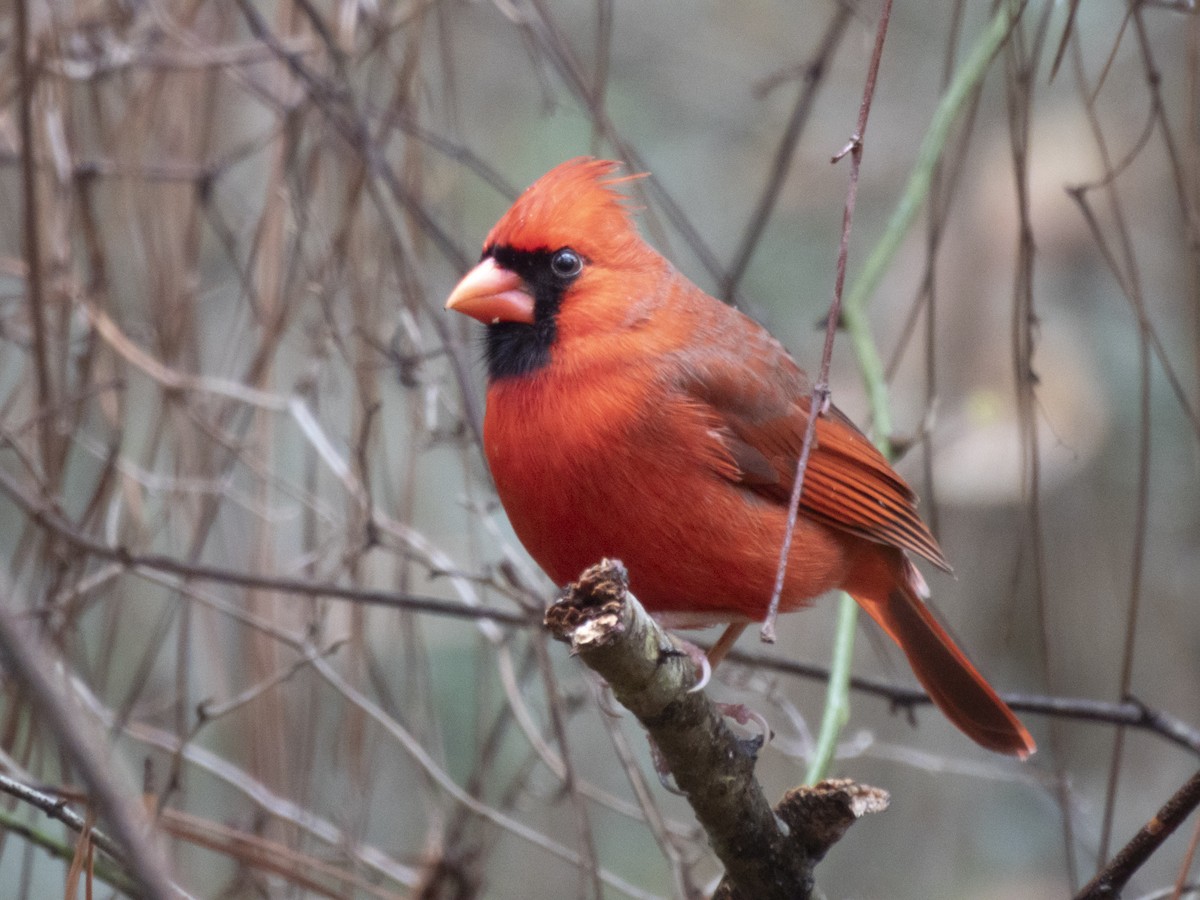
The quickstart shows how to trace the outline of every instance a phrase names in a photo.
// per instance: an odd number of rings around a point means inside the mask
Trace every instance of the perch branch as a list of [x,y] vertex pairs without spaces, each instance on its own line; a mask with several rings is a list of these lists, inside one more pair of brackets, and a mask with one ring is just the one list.
[[813,887],[813,867],[861,814],[887,808],[887,792],[846,781],[831,781],[791,791],[773,811],[753,773],[757,745],[734,736],[717,709],[702,692],[694,692],[695,666],[629,593],[626,571],[620,564],[607,560],[587,570],[546,613],[546,625],[554,636],[571,644],[572,652],[607,681],[616,697],[646,728],[705,831],[714,851],[726,868],[726,880],[715,896],[726,898],[809,898]]

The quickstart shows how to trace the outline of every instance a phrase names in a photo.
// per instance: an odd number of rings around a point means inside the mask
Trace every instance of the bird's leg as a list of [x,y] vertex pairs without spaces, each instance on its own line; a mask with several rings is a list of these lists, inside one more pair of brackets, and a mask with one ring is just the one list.
[[709,682],[713,671],[726,655],[746,627],[746,623],[729,625],[710,649],[706,652],[698,646],[677,634],[673,635],[674,645],[672,649],[675,653],[685,655],[691,660],[698,670],[697,682],[689,689],[689,693],[703,690]]
[[721,662],[743,632],[748,627],[748,623],[731,623],[726,628],[716,642],[709,650],[707,654],[707,661],[713,669]]
[[[755,750],[765,742],[769,742],[773,734],[768,722],[763,715],[743,704],[718,703],[717,706],[721,713],[744,727],[753,721],[762,732],[754,740],[757,744]],[[706,661],[714,669],[724,658],[743,632],[748,627],[748,623],[730,623],[712,647],[708,651]]]

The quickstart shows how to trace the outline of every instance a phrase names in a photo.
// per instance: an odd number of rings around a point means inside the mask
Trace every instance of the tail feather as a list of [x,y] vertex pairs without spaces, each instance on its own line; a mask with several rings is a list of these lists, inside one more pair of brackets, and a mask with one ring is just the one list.
[[883,601],[855,595],[856,600],[904,651],[917,678],[946,717],[976,743],[991,750],[1025,759],[1037,750],[1035,743],[1027,730],[958,647],[909,585],[893,587]]

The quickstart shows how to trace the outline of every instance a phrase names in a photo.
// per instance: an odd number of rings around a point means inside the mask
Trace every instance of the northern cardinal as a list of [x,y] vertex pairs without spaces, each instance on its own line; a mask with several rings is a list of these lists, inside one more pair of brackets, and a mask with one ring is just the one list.
[[[503,506],[523,546],[556,583],[564,584],[606,555],[624,561],[634,595],[668,628],[733,623],[720,644],[729,646],[746,623],[763,619],[773,590],[789,500],[810,406],[810,383],[779,342],[749,317],[705,294],[641,238],[634,224],[613,162],[579,157],[555,167],[526,190],[488,233],[480,262],[456,285],[445,306],[486,323],[487,392],[483,447]],[[835,587],[845,589],[904,651],[918,679],[950,721],[988,749],[1025,758],[1036,750],[1031,736],[926,608],[924,581],[905,553],[913,553],[948,571],[938,543],[916,513],[916,496],[868,439],[836,407],[819,416],[780,607],[792,612]]]

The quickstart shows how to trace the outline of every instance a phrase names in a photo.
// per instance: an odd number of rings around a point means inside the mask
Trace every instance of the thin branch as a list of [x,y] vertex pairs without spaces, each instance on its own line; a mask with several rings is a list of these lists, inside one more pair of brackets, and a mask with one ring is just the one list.
[[787,526],[780,551],[775,582],[769,606],[760,633],[762,641],[772,643],[776,640],[775,628],[807,466],[815,438],[817,419],[827,410],[830,400],[829,377],[834,343],[839,325],[851,229],[856,201],[864,137],[891,11],[891,0],[885,0],[877,28],[875,44],[870,61],[856,128],[845,148],[832,159],[835,163],[848,154],[852,157],[844,212],[842,233],[837,260],[834,291],[826,320],[826,332],[820,366],[812,390],[806,427],[789,504]]
[[[1038,381],[1034,361],[1038,340],[1038,310],[1035,303],[1034,276],[1036,252],[1031,207],[1030,165],[1031,135],[1036,71],[1048,30],[1051,7],[1045,6],[1029,41],[1026,29],[1015,27],[1005,46],[1006,81],[1005,86],[1012,185],[1017,214],[1010,322],[1010,348],[1020,452],[1020,461],[1034,605],[1038,639],[1038,658],[1042,660],[1044,681],[1053,684],[1048,602],[1042,455],[1038,420]],[[1077,886],[1075,851],[1075,813],[1070,801],[1068,776],[1061,747],[1061,736],[1056,719],[1049,730],[1054,795],[1061,810],[1063,847],[1068,885]]]
[[[30,65],[30,0],[17,0],[15,5],[16,63],[19,81],[19,129],[21,141],[22,246],[26,267],[27,298],[33,333],[33,352],[35,367],[37,408],[44,410],[54,407],[48,358],[44,283],[41,256],[41,232],[36,171],[33,108],[35,100],[36,74]],[[52,482],[58,480],[51,475],[57,465],[55,423],[51,418],[39,418],[38,431],[43,469]]]
[[40,721],[46,724],[56,737],[64,753],[78,773],[102,817],[107,821],[143,894],[151,900],[172,900],[180,894],[167,875],[167,866],[153,828],[130,786],[117,784],[112,764],[100,751],[109,745],[100,735],[89,732],[56,678],[49,672],[50,664],[58,656],[12,611],[18,608],[10,596],[0,597],[0,661],[11,676],[23,685]]
[[[1118,690],[1120,696],[1127,695],[1131,687],[1142,598],[1142,588],[1147,552],[1151,457],[1151,341],[1154,331],[1149,315],[1131,232],[1116,182],[1118,171],[1114,166],[1096,106],[1096,90],[1088,92],[1079,42],[1077,38],[1073,43],[1073,61],[1082,103],[1103,168],[1102,186],[1113,218],[1117,249],[1110,251],[1084,197],[1084,189],[1072,192],[1106,258],[1109,262],[1136,317],[1139,360],[1139,440],[1136,511],[1131,551],[1131,564]],[[1099,859],[1107,858],[1115,813],[1121,767],[1125,758],[1124,729],[1114,731],[1099,846]]]
[[768,221],[780,197],[801,135],[815,102],[819,87],[851,19],[853,8],[849,3],[838,3],[818,46],[816,54],[803,68],[803,81],[791,114],[780,138],[767,179],[741,239],[732,264],[721,287],[721,296],[728,302],[732,301]]
[[143,569],[178,574],[188,578],[313,597],[332,597],[361,603],[512,625],[531,625],[535,620],[532,616],[507,610],[491,609],[436,598],[368,588],[346,587],[327,582],[318,582],[306,579],[264,575],[187,561],[170,555],[136,553],[123,546],[115,546],[89,537],[49,506],[40,504],[28,497],[9,473],[0,470],[0,489],[38,525],[65,539],[76,548],[96,557],[116,562],[132,570]]
[[124,721],[108,708],[77,678],[72,687],[79,700],[104,728],[114,730],[138,743],[178,756],[194,768],[246,798],[260,814],[286,824],[307,839],[318,840],[345,856],[355,864],[369,870],[375,880],[388,879],[410,888],[416,881],[415,870],[397,861],[372,845],[354,841],[344,827],[279,794],[235,764],[211,751],[172,732],[142,723]]
[[[1119,702],[1012,692],[1004,692],[999,695],[1014,711],[1042,715],[1050,718],[1126,726],[1154,734],[1200,756],[1200,728],[1167,713],[1149,706],[1132,697]],[[885,700],[900,711],[933,703],[928,694],[919,688],[898,685],[884,680],[862,676],[852,676],[849,682],[850,689]],[[825,682],[830,680],[830,670],[825,667],[733,649],[726,657],[728,661],[744,664],[759,670],[775,672]]]
[[[87,820],[71,808],[64,797],[41,790],[6,774],[0,773],[0,792],[6,793],[39,810],[47,816],[61,822],[76,833],[81,834],[89,828]],[[91,828],[90,841],[121,865],[125,865],[125,857],[119,845],[101,831]]]
[[[381,707],[352,685],[325,660],[319,657],[314,659],[314,668],[327,684],[387,732],[438,786],[445,794],[483,819],[540,849],[575,866],[584,866],[584,861],[581,855],[531,827],[470,795],[436,762],[419,740]],[[603,883],[632,897],[647,898],[650,894],[605,868],[599,868],[598,876]]]
[[[0,811],[0,827],[7,837],[19,837],[30,845],[39,847],[47,853],[69,864],[76,858],[79,848],[83,846],[83,840],[74,845],[41,831],[25,822],[12,813]],[[103,856],[97,859],[93,857],[89,875],[107,884],[124,895],[136,897],[136,884],[125,871]],[[98,833],[94,830],[87,832],[89,840]],[[69,897],[75,897],[76,893],[65,893]]]
[[1188,873],[1190,872],[1200,846],[1200,819],[1198,819],[1194,826],[1191,839],[1180,863],[1175,885],[1170,900],[1179,900],[1185,889]]
[[1138,832],[1124,848],[1075,896],[1075,900],[1100,900],[1119,897],[1122,890],[1132,876],[1158,849],[1178,827],[1200,804],[1200,770],[1176,792]]
[[[835,163],[849,152],[851,163],[833,296],[826,318],[826,332],[819,372],[813,388],[806,428],[789,505],[787,524],[770,605],[760,633],[764,641],[774,641],[776,620],[808,461],[815,438],[817,418],[824,413],[830,402],[829,374],[835,337],[842,320],[841,311],[851,229],[856,200],[866,126],[873,97],[891,10],[891,0],[885,0],[877,27],[875,43],[869,66],[856,129],[849,144],[833,159]],[[834,756],[838,736],[849,717],[848,683],[852,658],[857,608],[852,598],[842,593],[839,597],[839,611],[830,681],[827,688],[821,726],[807,774],[808,783],[814,783],[824,777]]]
[[582,860],[580,894],[590,888],[590,895],[600,900],[603,896],[603,886],[599,876],[599,863],[596,851],[595,836],[584,795],[579,789],[579,782],[572,756],[563,709],[563,701],[545,640],[540,635],[531,642],[542,677],[543,687],[546,692],[547,708],[551,727],[561,752],[563,787],[569,798],[575,820]]

